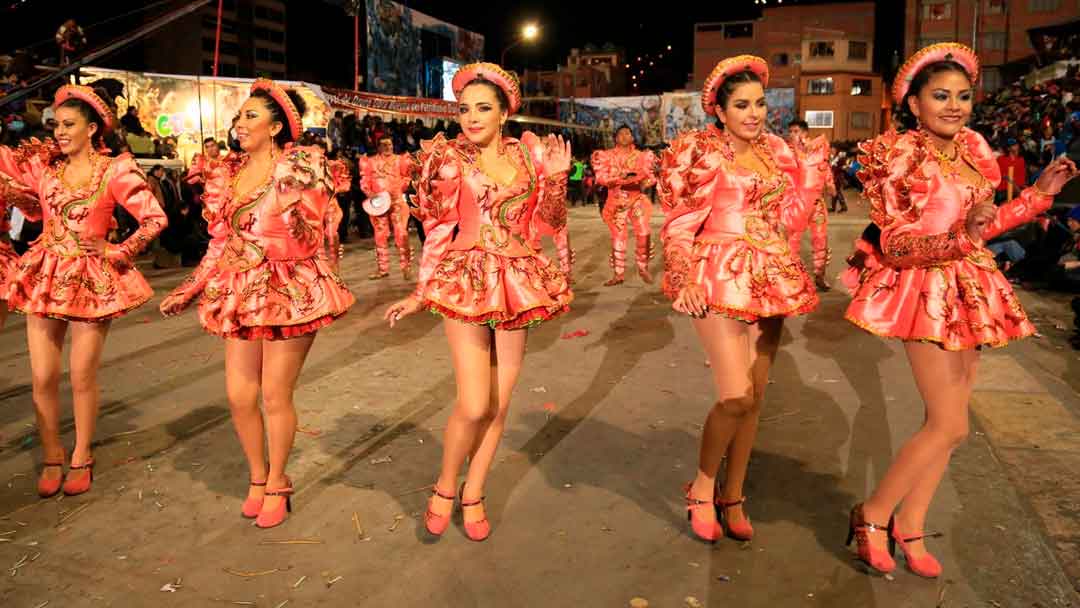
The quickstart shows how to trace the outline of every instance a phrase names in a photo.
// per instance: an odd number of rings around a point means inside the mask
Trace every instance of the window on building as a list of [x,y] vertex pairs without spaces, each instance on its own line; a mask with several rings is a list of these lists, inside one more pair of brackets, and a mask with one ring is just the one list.
[[[239,53],[239,45],[233,41],[221,40],[219,50],[222,55],[228,55],[237,56]],[[202,48],[204,52],[213,53],[215,49],[215,39],[204,37],[202,40]]]
[[872,127],[872,115],[868,112],[852,112],[850,116],[850,128],[860,130],[870,130]]
[[793,63],[796,65],[800,65],[802,62],[802,55],[800,51],[799,53],[795,53],[793,59]]
[[[236,20],[224,18],[222,20],[222,32],[226,34],[235,34],[236,32],[237,25]],[[204,15],[202,19],[202,23],[204,30],[216,31],[217,27],[217,20],[215,16]]]
[[985,8],[986,14],[1004,14],[1006,10],[1007,0],[985,0]]
[[980,76],[981,86],[984,91],[993,92],[999,90],[1004,86],[1003,77],[1000,68],[996,67],[984,67]]
[[779,53],[773,56],[773,64],[780,67],[788,66],[790,63],[790,57],[788,53]]
[[726,24],[724,28],[724,38],[728,39],[737,38],[752,38],[754,34],[753,31],[753,23],[746,22],[748,23],[736,23]]
[[979,50],[993,50],[1000,51],[1005,49],[1007,34],[1004,32],[986,32],[983,37],[983,48]]
[[237,64],[225,63],[219,63],[219,70],[218,75],[225,77],[235,77],[239,76],[239,72]]
[[806,111],[804,118],[810,128],[833,128],[834,124],[834,112],[830,110],[828,111]]
[[275,71],[271,73],[271,75],[272,79],[277,80],[285,80],[286,76],[284,72]]
[[872,95],[872,79],[862,79],[856,78],[852,80],[851,96],[868,96]]
[[835,44],[831,41],[813,41],[809,43],[810,59],[821,59],[834,57],[835,53]]
[[281,23],[285,23],[285,16],[283,12],[278,10],[259,5],[256,5],[254,13],[256,18]]
[[930,0],[922,0],[922,19],[928,21],[946,20],[952,18],[952,1]]
[[918,44],[918,48],[924,48],[931,45],[950,41],[950,39],[946,38],[920,37]]
[[808,80],[808,89],[807,93],[810,95],[834,95],[834,81],[831,77]]
[[1061,5],[1061,0],[1029,0],[1028,3],[1030,12],[1048,12],[1057,11]]
[[849,41],[848,46],[848,60],[866,60],[868,57],[868,43],[860,41]]

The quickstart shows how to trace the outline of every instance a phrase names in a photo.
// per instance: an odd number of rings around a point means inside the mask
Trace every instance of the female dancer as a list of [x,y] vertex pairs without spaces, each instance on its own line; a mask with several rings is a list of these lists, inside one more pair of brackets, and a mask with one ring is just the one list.
[[394,154],[393,139],[387,135],[378,140],[378,153],[371,157],[361,157],[359,163],[361,178],[360,186],[366,196],[372,197],[385,191],[391,198],[391,208],[381,215],[369,215],[375,231],[377,271],[368,277],[374,280],[389,277],[389,238],[392,231],[399,256],[399,264],[404,279],[409,280],[411,275],[412,252],[408,233],[409,207],[403,195],[414,172],[415,163],[409,154]]
[[467,537],[478,542],[490,534],[483,504],[483,487],[503,431],[510,398],[525,354],[526,329],[566,312],[572,297],[568,281],[570,254],[565,238],[556,238],[562,269],[558,268],[541,253],[540,237],[565,235],[567,175],[571,157],[569,144],[550,135],[545,142],[529,131],[519,140],[501,136],[505,121],[522,103],[518,79],[493,63],[478,63],[463,67],[454,78],[453,87],[459,103],[459,122],[464,133],[452,142],[440,136],[424,144],[420,155],[421,173],[416,187],[427,238],[423,248],[417,287],[412,295],[391,305],[384,316],[392,323],[423,308],[443,316],[457,380],[457,399],[445,432],[442,465],[424,522],[429,533],[440,536],[449,525],[460,468],[467,456],[470,462],[460,494]]
[[[903,446],[871,497],[851,510],[849,543],[857,537],[859,558],[875,569],[886,573],[896,568],[891,551],[896,544],[903,550],[909,569],[924,577],[937,577],[943,568],[923,545],[925,516],[954,449],[968,434],[968,409],[980,347],[998,347],[1035,331],[984,242],[1031,219],[1048,208],[1065,183],[1078,173],[1073,162],[1063,158],[1051,163],[1034,186],[1024,190],[1017,199],[996,209],[992,194],[1001,178],[994,155],[982,136],[964,127],[971,115],[979,64],[974,51],[960,44],[943,43],[924,48],[909,59],[897,74],[892,97],[912,114],[912,129],[902,134],[890,132],[863,144],[861,179],[871,206],[871,219],[881,233],[876,243],[863,244],[856,258],[867,262],[845,318],[873,334],[902,340],[926,410],[924,426]],[[873,240],[878,231],[868,231],[865,238]]]
[[610,261],[614,276],[603,284],[609,286],[621,284],[624,278],[628,240],[628,224],[632,225],[636,236],[636,257],[638,272],[645,284],[653,281],[647,265],[652,256],[650,219],[652,214],[652,204],[649,198],[643,191],[656,183],[656,156],[650,151],[641,151],[636,148],[632,131],[628,126],[621,126],[615,134],[616,147],[605,151],[598,150],[593,153],[592,160],[597,182],[608,188],[608,196],[602,214],[611,234],[612,250]]
[[[783,318],[813,311],[818,301],[814,285],[800,262],[790,254],[785,227],[803,223],[814,201],[802,194],[819,191],[826,171],[827,147],[823,140],[813,143],[801,162],[781,138],[765,133],[766,108],[764,90],[769,78],[766,61],[754,56],[737,56],[720,62],[705,83],[702,100],[706,113],[717,116],[717,125],[681,136],[662,154],[659,193],[668,215],[661,234],[665,253],[664,290],[676,311],[691,315],[713,370],[718,400],[708,414],[703,432],[697,476],[686,488],[687,509],[693,532],[700,538],[712,542],[725,532],[717,516],[722,513],[728,536],[745,541],[753,537],[753,529],[743,510],[744,497],[742,492],[770,367],[778,345]],[[717,488],[717,474],[726,453],[726,477]]]
[[[343,315],[355,300],[334,269],[340,252],[334,245],[337,235],[333,180],[320,148],[292,145],[302,132],[303,101],[295,91],[286,91],[270,80],[261,79],[252,84],[250,96],[243,105],[236,130],[243,152],[208,176],[204,198],[204,212],[212,239],[208,251],[195,271],[162,302],[160,309],[166,316],[180,313],[200,292],[199,317],[205,331],[225,338],[226,388],[234,425],[249,465],[250,487],[241,509],[243,517],[255,518],[257,527],[271,528],[285,521],[293,486],[284,472],[298,425],[292,397],[300,371],[318,330]],[[264,412],[257,406],[261,389]]]
[[[12,310],[25,314],[31,365],[33,399],[43,453],[43,469],[38,482],[38,495],[48,498],[62,490],[69,495],[81,494],[91,489],[93,460],[91,447],[99,405],[97,373],[110,321],[145,303],[153,295],[149,284],[134,267],[134,259],[167,225],[166,217],[130,154],[111,157],[103,152],[105,139],[117,122],[112,109],[96,91],[86,86],[64,85],[55,93],[56,141],[24,143],[14,150],[0,146],[0,191],[12,192],[8,201],[19,205],[30,221],[43,221],[43,234],[20,259],[4,285],[2,297]],[[61,480],[66,457],[60,437],[59,387],[63,341],[70,326],[71,334],[70,369],[76,436],[67,477]],[[139,227],[123,244],[106,243],[116,204],[123,206],[139,222]],[[35,198],[31,205],[25,195]]]

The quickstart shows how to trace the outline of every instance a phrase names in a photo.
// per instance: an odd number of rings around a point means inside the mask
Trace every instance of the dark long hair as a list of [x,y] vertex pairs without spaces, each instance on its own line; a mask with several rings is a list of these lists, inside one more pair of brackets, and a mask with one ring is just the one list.
[[[79,99],[72,97],[59,104],[57,108],[67,108],[76,110],[87,122],[97,125],[97,129],[90,142],[91,146],[96,150],[104,149],[111,153],[115,153],[119,148],[119,139],[114,132],[106,135],[105,121],[91,105]],[[108,103],[109,97],[103,89],[95,89],[96,94]]]
[[482,77],[477,77],[463,87],[462,92],[470,86],[479,85],[486,86],[492,90],[499,104],[500,110],[509,112],[510,104],[509,99],[503,89],[494,82]]
[[915,130],[918,126],[918,120],[910,110],[909,99],[913,97],[918,97],[933,76],[946,72],[957,72],[970,79],[968,72],[957,62],[950,60],[943,60],[928,64],[919,71],[914,77],[905,96],[897,108],[897,116],[905,130]]
[[[267,92],[263,90],[257,90],[251,93],[251,97],[260,99],[270,112],[272,121],[280,122],[284,127],[274,137],[274,141],[277,146],[282,147],[296,140],[300,134],[293,136],[289,127],[289,123],[285,109]],[[307,106],[301,96],[295,90],[289,89],[285,92],[295,106],[301,118],[306,114]]]
[[[748,69],[733,74],[727,77],[717,89],[716,93],[715,102],[716,106],[726,110],[727,104],[731,96],[740,85],[748,83],[762,83],[761,77],[756,73]],[[723,130],[724,126],[718,117],[716,117],[716,127]]]

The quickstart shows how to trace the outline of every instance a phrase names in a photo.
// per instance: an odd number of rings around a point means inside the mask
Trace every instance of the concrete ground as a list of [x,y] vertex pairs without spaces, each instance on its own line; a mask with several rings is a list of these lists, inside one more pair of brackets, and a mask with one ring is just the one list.
[[[1023,296],[1043,335],[983,355],[970,441],[958,450],[930,514],[930,527],[946,535],[929,543],[946,568],[940,581],[923,580],[901,568],[891,577],[869,576],[843,545],[848,511],[880,477],[893,454],[922,421],[922,407],[899,343],[874,338],[841,320],[848,296],[834,289],[812,315],[788,322],[767,399],[746,493],[758,536],[750,543],[702,544],[689,536],[680,487],[693,476],[700,428],[714,395],[699,343],[687,318],[674,314],[658,289],[630,276],[622,287],[605,288],[609,236],[594,207],[571,211],[572,236],[578,257],[573,312],[534,331],[498,460],[486,489],[494,533],[486,543],[470,543],[457,522],[440,541],[425,537],[421,513],[439,462],[441,436],[454,394],[454,380],[439,320],[420,314],[391,331],[380,319],[383,308],[412,288],[399,278],[368,282],[374,261],[369,242],[349,244],[342,272],[360,301],[347,317],[319,334],[296,393],[301,426],[289,472],[298,489],[293,516],[279,529],[260,531],[238,515],[248,476],[225,403],[221,341],[200,331],[194,312],[167,321],[157,314],[157,300],[113,324],[101,372],[102,400],[94,490],[80,497],[40,500],[33,494],[38,456],[23,321],[12,315],[0,341],[0,607],[209,606],[544,606],[647,606],[996,607],[1080,607],[1080,397],[1080,359],[1064,340],[1071,318],[1064,298],[1032,293]],[[865,220],[865,210],[832,217],[835,274]],[[160,299],[187,271],[147,271]],[[71,400],[65,376],[61,401]]]

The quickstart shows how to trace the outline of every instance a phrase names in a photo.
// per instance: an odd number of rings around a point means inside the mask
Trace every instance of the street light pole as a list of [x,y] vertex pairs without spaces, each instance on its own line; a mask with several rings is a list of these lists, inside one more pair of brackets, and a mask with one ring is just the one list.
[[499,65],[505,67],[506,59],[506,55],[509,50],[523,42],[525,38],[519,37],[509,45],[505,47],[502,51]]

